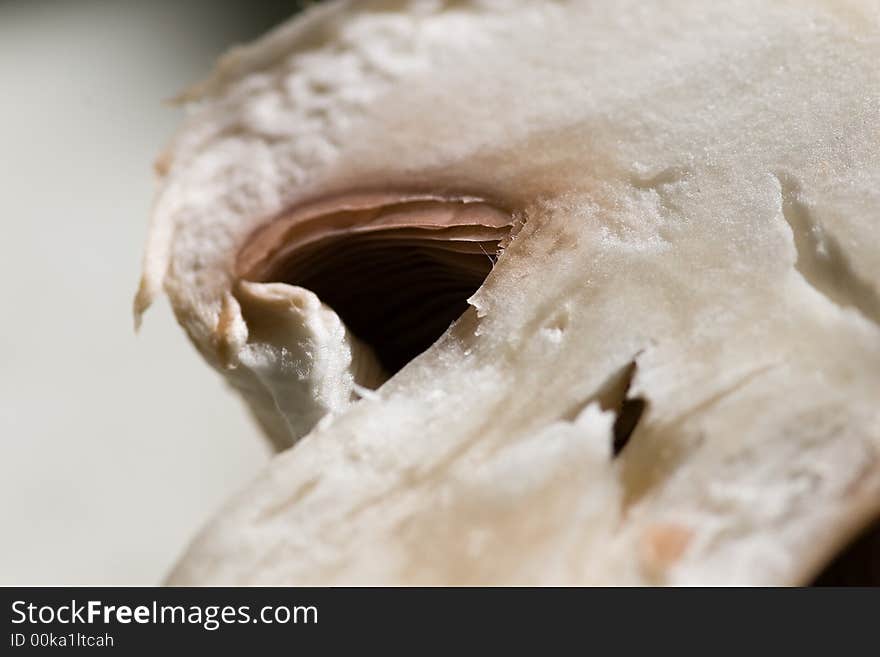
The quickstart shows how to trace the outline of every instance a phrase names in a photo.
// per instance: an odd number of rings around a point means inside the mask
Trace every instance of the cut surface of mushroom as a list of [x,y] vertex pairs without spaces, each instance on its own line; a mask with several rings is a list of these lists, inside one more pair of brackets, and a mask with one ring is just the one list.
[[136,308],[140,313],[161,287],[168,293],[177,318],[206,360],[242,395],[281,454],[198,535],[169,578],[175,584],[806,584],[880,511],[880,223],[880,32],[875,2],[669,2],[360,0],[322,4],[223,59],[210,79],[189,94],[187,122],[167,152]]

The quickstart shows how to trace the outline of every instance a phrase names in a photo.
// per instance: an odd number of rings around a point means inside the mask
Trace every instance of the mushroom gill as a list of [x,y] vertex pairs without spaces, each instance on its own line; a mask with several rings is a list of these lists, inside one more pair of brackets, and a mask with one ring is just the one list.
[[476,198],[375,194],[361,194],[330,199],[288,211],[254,232],[237,255],[236,278],[254,282],[281,282],[309,289],[338,314],[349,330],[372,349],[385,370],[393,374],[436,341],[467,307],[467,299],[478,289],[491,270],[512,225],[512,215]]

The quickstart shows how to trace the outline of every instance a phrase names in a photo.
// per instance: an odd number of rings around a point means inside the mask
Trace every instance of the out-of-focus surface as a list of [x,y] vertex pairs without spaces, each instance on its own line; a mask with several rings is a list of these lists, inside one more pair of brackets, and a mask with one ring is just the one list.
[[0,2],[0,147],[0,213],[3,223],[0,280],[4,309],[0,317],[0,557],[0,584],[157,584],[193,534],[230,494],[245,484],[267,459],[268,450],[238,401],[197,357],[163,302],[149,312],[139,336],[132,331],[131,305],[154,187],[151,162],[180,119],[180,112],[160,103],[206,73],[214,59],[232,43],[249,40],[291,12],[293,3],[84,1],[44,2]]

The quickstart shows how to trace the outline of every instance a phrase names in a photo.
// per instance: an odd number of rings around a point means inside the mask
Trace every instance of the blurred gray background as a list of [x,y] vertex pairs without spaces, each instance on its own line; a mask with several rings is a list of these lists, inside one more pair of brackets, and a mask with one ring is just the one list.
[[180,112],[161,103],[207,73],[215,57],[234,43],[250,40],[295,11],[296,2],[165,1],[0,0],[0,215],[3,223],[0,274],[3,307],[0,322],[0,584],[157,584],[199,527],[267,462],[268,450],[239,402],[201,361],[176,324],[164,300],[149,311],[139,336],[133,333],[131,310],[154,187],[152,161],[180,120]]

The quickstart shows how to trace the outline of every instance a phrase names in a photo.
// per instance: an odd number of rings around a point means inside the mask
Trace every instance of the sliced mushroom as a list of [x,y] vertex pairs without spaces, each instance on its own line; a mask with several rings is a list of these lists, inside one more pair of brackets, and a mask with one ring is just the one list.
[[175,584],[806,584],[880,514],[880,109],[880,23],[872,2],[586,2],[372,2],[324,3],[224,58],[211,78],[184,96],[190,116],[161,160],[163,173],[136,307],[139,314],[164,287],[180,322],[206,359],[242,393],[270,438],[283,452],[199,534],[168,579]]

